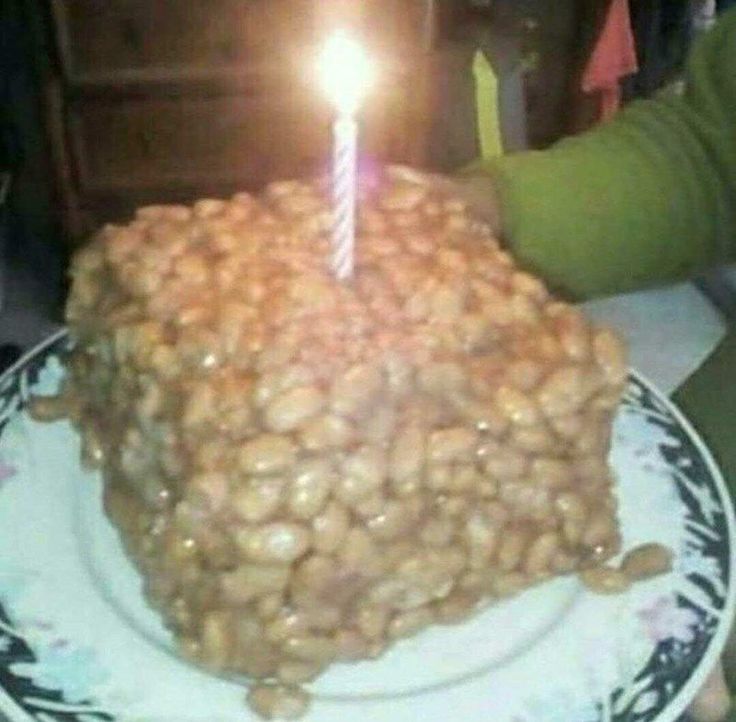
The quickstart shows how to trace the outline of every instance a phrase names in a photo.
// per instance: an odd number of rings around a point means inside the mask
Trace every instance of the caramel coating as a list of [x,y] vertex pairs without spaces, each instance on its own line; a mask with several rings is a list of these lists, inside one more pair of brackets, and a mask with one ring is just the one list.
[[[542,282],[517,269],[486,228],[468,215],[461,201],[433,187],[422,174],[393,168],[361,198],[354,279],[338,284],[329,271],[329,203],[324,183],[297,181],[272,185],[258,198],[242,193],[229,200],[200,200],[192,208],[159,206],[141,209],[128,226],[106,226],[74,260],[67,318],[76,342],[63,409],[72,404],[88,445],[87,461],[102,467],[107,511],[147,581],[145,590],[190,657],[211,669],[245,674],[274,684],[252,688],[251,702],[262,715],[297,716],[307,707],[296,686],[312,679],[333,660],[375,657],[385,646],[433,623],[452,623],[467,617],[484,598],[510,595],[553,575],[602,563],[617,551],[619,543],[611,476],[606,465],[612,414],[626,379],[626,354],[615,334],[591,326],[575,308],[551,299]],[[52,419],[63,406],[39,401],[37,413]],[[586,573],[599,588],[616,586],[598,572]]]

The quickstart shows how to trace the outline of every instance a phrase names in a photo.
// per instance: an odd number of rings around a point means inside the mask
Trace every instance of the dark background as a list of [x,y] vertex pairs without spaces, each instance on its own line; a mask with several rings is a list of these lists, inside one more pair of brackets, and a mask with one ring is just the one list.
[[[241,187],[255,189],[273,178],[306,173],[324,152],[328,129],[324,108],[301,105],[304,92],[281,66],[268,68],[270,52],[299,54],[298,38],[290,49],[288,15],[268,14],[277,0],[239,0],[259,12],[247,41],[264,56],[252,62],[246,48],[240,56],[239,36],[224,36],[205,48],[175,49],[163,64],[148,57],[167,26],[211,7],[210,17],[237,8],[237,0],[165,0],[147,5],[139,0],[1,0],[0,5],[0,171],[11,175],[10,191],[1,209],[2,297],[0,341],[30,345],[62,318],[67,258],[104,221],[124,219],[138,204],[229,193]],[[475,48],[484,48],[501,80],[502,124],[507,150],[547,146],[563,135],[589,125],[592,105],[578,90],[580,74],[604,17],[608,0],[367,0],[364,6],[386,11],[365,11],[361,17],[377,37],[385,36],[388,56],[395,51],[402,60],[366,119],[366,146],[382,160],[408,162],[450,172],[477,154],[473,82],[470,66]],[[692,6],[689,0],[634,0],[631,5],[641,72],[626,83],[627,98],[649,94],[677,73],[689,44]],[[248,144],[255,135],[267,140],[272,125],[294,141],[293,149],[278,142],[259,156]],[[231,117],[222,135],[222,158],[209,145],[209,124],[223,121],[223,108]],[[223,162],[242,155],[242,176],[222,177]],[[291,0],[291,8],[308,8],[309,0]],[[335,1],[329,8],[362,6]],[[169,113],[169,127],[161,123],[163,113]],[[308,133],[318,128],[316,144]],[[303,134],[307,151],[298,146]],[[155,18],[147,8],[158,7]]]

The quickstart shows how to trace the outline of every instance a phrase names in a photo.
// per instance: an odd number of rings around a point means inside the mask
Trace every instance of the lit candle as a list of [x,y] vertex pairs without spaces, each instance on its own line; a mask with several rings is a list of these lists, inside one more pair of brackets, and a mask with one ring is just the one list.
[[338,111],[334,127],[334,144],[332,178],[333,207],[334,216],[332,238],[332,266],[336,277],[341,280],[352,278],[354,265],[355,221],[356,214],[358,157],[357,148],[358,127],[356,116],[359,105],[373,78],[372,67],[360,45],[343,33],[335,33],[326,44],[319,62],[319,69],[323,87]]

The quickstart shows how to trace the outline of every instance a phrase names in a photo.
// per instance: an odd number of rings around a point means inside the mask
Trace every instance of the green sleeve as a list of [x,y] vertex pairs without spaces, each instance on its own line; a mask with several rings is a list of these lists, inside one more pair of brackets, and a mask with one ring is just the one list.
[[542,276],[556,289],[578,297],[612,293],[688,276],[707,266],[736,257],[736,9],[728,13],[695,47],[689,62],[684,93],[634,103],[611,122],[581,136],[565,140],[546,151],[516,154],[476,167],[496,176],[506,241],[522,263]]
[[705,439],[716,456],[732,495],[736,500],[736,438],[734,438],[734,415],[736,411],[736,384],[733,379],[736,372],[736,329],[731,329],[725,340],[705,363],[675,394],[675,402],[680,405]]

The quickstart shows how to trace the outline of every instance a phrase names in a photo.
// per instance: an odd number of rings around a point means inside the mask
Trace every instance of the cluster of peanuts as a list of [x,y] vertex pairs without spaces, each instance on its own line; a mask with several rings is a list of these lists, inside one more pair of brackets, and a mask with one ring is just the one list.
[[251,705],[264,716],[298,716],[308,705],[302,687],[334,661],[376,658],[389,644],[434,623],[458,623],[490,600],[505,597],[555,575],[578,572],[599,590],[615,590],[611,578],[624,572],[601,567],[620,547],[608,455],[612,421],[627,375],[625,350],[611,331],[594,327],[571,305],[551,299],[542,282],[518,269],[485,227],[469,215],[463,202],[415,171],[393,167],[361,191],[354,279],[343,284],[334,280],[330,267],[328,196],[322,181],[272,183],[260,197],[240,193],[229,200],[202,200],[191,206],[142,207],[128,226],[107,226],[75,259],[67,318],[77,347],[68,360],[68,380],[60,398],[36,400],[36,415],[48,418],[63,410],[81,429],[85,462],[103,469],[106,509],[144,576],[148,597],[174,632],[183,654],[212,670],[265,680],[250,692]]

